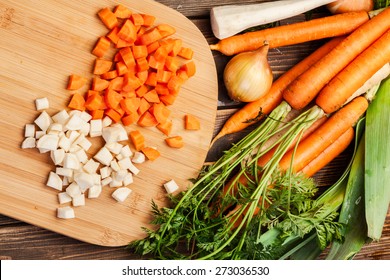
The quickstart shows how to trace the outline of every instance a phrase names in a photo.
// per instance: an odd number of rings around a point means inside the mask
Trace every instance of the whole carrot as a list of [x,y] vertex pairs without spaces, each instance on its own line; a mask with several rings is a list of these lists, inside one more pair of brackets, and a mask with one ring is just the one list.
[[283,100],[282,93],[285,88],[296,78],[305,71],[312,65],[328,53],[346,37],[336,37],[327,42],[287,71],[272,84],[271,88],[267,94],[258,100],[248,103],[243,107],[235,112],[224,124],[220,131],[214,138],[211,145],[220,138],[228,134],[229,134],[241,131],[247,127],[259,121],[263,115],[269,114]]
[[357,122],[361,115],[363,115],[368,106],[368,101],[363,97],[357,97],[335,113],[321,126],[314,132],[305,139],[301,141],[296,149],[288,151],[283,157],[279,163],[280,170],[288,170],[291,166],[293,172],[297,172],[306,166],[310,162],[321,154],[321,152],[325,149],[343,134],[347,130]]
[[[313,65],[296,79],[284,90],[283,95],[284,99],[295,109],[302,109],[312,101],[323,87],[346,66],[362,52],[387,31],[390,27],[390,8],[387,8],[367,22],[362,25],[347,37],[330,52],[325,56]],[[366,63],[369,64],[368,60]]]
[[321,107],[326,113],[331,113],[339,109],[357,89],[358,89],[373,75],[386,64],[390,61],[390,30],[383,34],[380,38],[357,57],[346,67],[333,78],[320,92],[316,100],[317,105]]
[[262,46],[264,41],[268,42],[270,48],[274,48],[306,42],[326,38],[335,37],[348,34],[365,22],[369,21],[369,16],[367,12],[353,12],[325,17],[302,22],[255,31],[233,36],[219,41],[218,43],[210,46],[211,50],[216,50],[226,55],[230,56],[238,53],[257,49]]

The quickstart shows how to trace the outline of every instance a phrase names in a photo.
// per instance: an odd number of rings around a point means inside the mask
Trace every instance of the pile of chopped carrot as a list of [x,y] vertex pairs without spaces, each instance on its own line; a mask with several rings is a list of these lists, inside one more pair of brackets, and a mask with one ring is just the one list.
[[[109,31],[105,36],[99,37],[91,53],[96,56],[93,68],[93,77],[89,85],[86,78],[74,74],[70,75],[67,90],[79,90],[85,86],[89,86],[85,95],[74,92],[68,105],[69,108],[89,112],[94,119],[100,119],[106,116],[110,117],[114,122],[121,122],[126,126],[134,124],[144,127],[156,127],[163,133],[168,136],[172,128],[172,123],[169,118],[171,112],[168,106],[173,104],[184,82],[194,75],[197,69],[193,60],[193,49],[183,46],[182,40],[171,36],[176,32],[175,28],[167,24],[155,24],[155,17],[147,14],[134,13],[126,7],[120,4],[112,10],[104,8],[98,12],[98,16]],[[199,125],[195,123],[195,128],[199,130]]]

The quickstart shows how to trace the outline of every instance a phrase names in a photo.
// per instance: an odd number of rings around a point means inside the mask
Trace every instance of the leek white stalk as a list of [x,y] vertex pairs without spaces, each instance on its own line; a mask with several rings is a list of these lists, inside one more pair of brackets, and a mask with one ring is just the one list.
[[211,27],[214,34],[218,39],[223,39],[236,34],[248,28],[273,22],[292,17],[299,14],[306,12],[320,6],[335,2],[335,0],[284,0],[280,1],[268,2],[258,4],[244,5],[230,5],[213,7],[210,12]]

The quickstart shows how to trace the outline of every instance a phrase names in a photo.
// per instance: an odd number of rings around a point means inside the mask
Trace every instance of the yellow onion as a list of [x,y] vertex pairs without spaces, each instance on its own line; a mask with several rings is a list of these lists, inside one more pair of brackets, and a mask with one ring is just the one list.
[[337,14],[349,12],[364,11],[370,11],[374,8],[374,4],[373,0],[339,0],[334,2],[327,4],[327,9],[333,14]]
[[267,57],[269,46],[265,44],[257,50],[249,52],[245,52],[238,54],[231,59],[225,67],[223,78],[229,97],[235,101],[246,102],[251,102],[260,98],[268,92],[273,82],[273,76],[271,68],[268,62]]

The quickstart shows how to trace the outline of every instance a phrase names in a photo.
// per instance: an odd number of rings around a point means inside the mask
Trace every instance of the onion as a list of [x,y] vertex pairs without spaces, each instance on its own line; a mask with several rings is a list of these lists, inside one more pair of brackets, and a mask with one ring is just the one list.
[[362,11],[371,11],[374,7],[374,1],[372,0],[339,0],[326,5],[327,8],[332,14],[336,14],[349,12]]
[[268,92],[273,82],[273,74],[267,59],[268,50],[269,48],[268,44],[264,44],[262,47],[255,51],[241,53],[233,57],[228,63],[225,68],[223,78],[229,96],[233,101],[247,102],[251,102],[260,98]]

